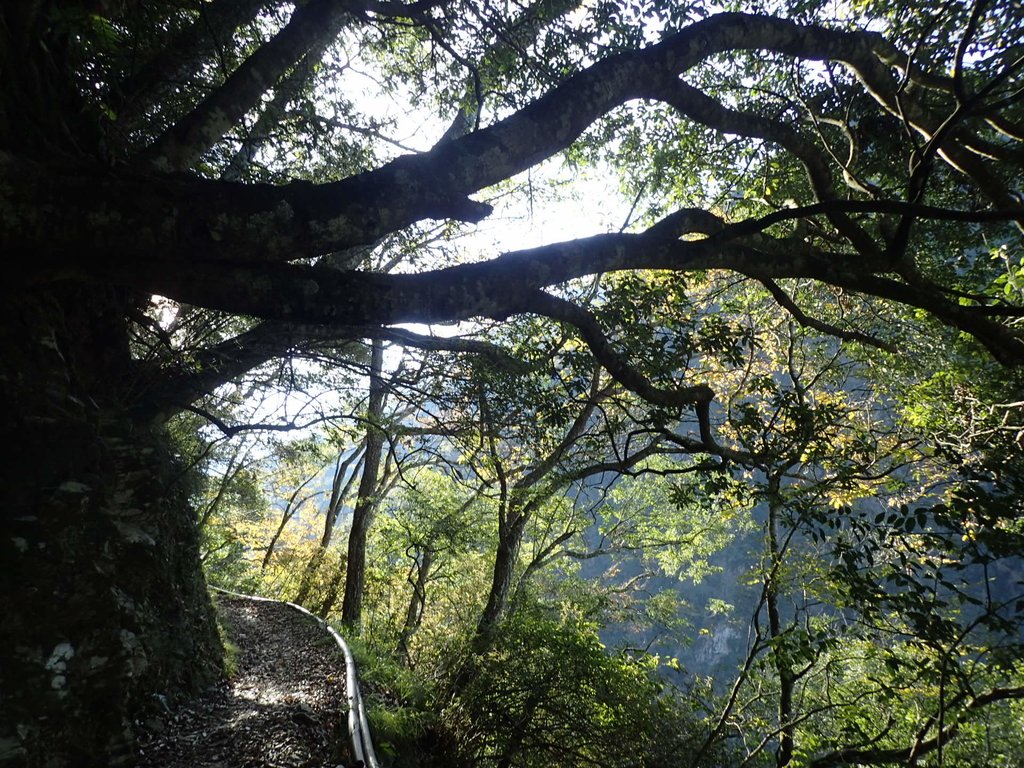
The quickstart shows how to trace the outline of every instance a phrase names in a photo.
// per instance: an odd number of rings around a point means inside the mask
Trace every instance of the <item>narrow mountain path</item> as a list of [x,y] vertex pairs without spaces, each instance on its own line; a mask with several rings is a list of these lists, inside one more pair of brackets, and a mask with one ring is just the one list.
[[347,738],[346,721],[345,660],[332,637],[311,618],[282,603],[259,601],[216,595],[216,603],[230,642],[237,647],[234,675],[200,697],[158,717],[147,720],[140,738],[140,766],[170,768],[256,768],[289,768],[345,765]]

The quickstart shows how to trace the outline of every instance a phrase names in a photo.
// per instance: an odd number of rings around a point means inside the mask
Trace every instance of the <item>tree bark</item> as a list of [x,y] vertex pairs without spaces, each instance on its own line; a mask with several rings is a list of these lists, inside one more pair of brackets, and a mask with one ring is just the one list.
[[133,763],[133,721],[157,703],[156,693],[171,700],[205,687],[221,673],[221,651],[199,561],[197,528],[184,485],[159,426],[134,420],[124,409],[134,380],[124,325],[127,297],[101,288],[66,287],[0,295],[0,395],[5,405],[0,415],[0,591],[5,597],[0,645],[5,651],[0,676],[0,758],[45,766],[118,765]]
[[425,606],[427,583],[434,560],[434,549],[428,544],[423,547],[420,552],[415,564],[415,580],[411,575],[409,580],[413,587],[396,651],[400,655],[410,663],[409,643],[421,623]]
[[342,608],[342,622],[357,628],[360,622],[365,578],[367,536],[377,502],[378,474],[385,435],[381,427],[384,410],[385,394],[382,374],[383,362],[383,341],[373,340],[370,375],[370,391],[367,417],[368,423],[364,464],[352,520],[352,526],[349,537],[344,601]]
[[[344,500],[347,496],[358,471],[365,446],[365,444],[343,461],[339,455],[332,484],[332,492],[325,515],[324,530],[318,546],[304,569],[298,592],[294,600],[301,605],[307,605],[316,575],[326,556]],[[340,485],[353,459],[357,461],[355,469],[344,486]],[[336,591],[339,578],[332,581]],[[326,597],[323,604],[328,605]],[[332,599],[328,608],[334,604]],[[320,615],[325,615],[322,610]]]
[[[784,634],[779,606],[780,591],[778,583],[782,554],[780,549],[779,520],[780,509],[778,500],[779,480],[773,476],[769,486],[772,497],[769,502],[767,529],[769,553],[769,570],[765,587],[765,597],[769,620],[769,635],[775,641]],[[778,715],[779,719],[779,747],[776,753],[776,765],[780,768],[789,764],[793,758],[795,729],[793,713],[793,697],[796,679],[788,654],[776,646],[772,651],[772,657],[779,683]]]

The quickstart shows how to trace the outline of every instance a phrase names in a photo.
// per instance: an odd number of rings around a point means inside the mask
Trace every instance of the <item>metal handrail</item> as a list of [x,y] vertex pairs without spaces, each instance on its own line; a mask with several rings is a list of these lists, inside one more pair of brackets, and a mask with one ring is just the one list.
[[338,632],[323,619],[298,604],[254,595],[247,595],[211,585],[211,589],[231,596],[258,601],[283,603],[312,618],[327,630],[341,649],[345,658],[346,674],[346,694],[349,706],[348,719],[349,736],[356,762],[361,763],[367,768],[380,768],[373,746],[367,717],[358,683],[354,658],[348,645]]

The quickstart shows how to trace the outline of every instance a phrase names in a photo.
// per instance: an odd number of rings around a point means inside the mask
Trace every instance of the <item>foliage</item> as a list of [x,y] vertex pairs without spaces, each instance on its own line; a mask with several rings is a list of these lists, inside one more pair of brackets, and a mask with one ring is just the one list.
[[[598,761],[612,765],[690,765],[684,757],[702,735],[692,705],[657,679],[658,659],[609,653],[597,638],[596,626],[573,615],[559,615],[557,611],[533,602],[503,619],[499,641],[483,656],[473,659],[473,682],[452,696],[446,678],[433,678],[420,667],[415,673],[364,647],[358,651],[373,711],[371,717],[384,752],[401,764],[467,766],[497,764],[532,765],[582,765]],[[724,754],[717,750],[704,765],[720,764]]]
[[[42,0],[0,10],[0,242],[20,272],[9,293],[14,364],[0,379],[23,437],[33,424],[145,434],[167,427],[186,466],[206,575],[215,584],[296,599],[330,614],[340,590],[366,597],[366,611],[345,614],[363,646],[383,746],[405,762],[514,765],[725,763],[816,765],[928,761],[969,765],[1009,759],[1020,718],[1024,461],[1021,41],[1024,18],[1013,3],[744,0],[708,4],[625,1],[276,2],[60,3]],[[657,632],[683,645],[728,625],[747,645],[699,681],[652,649]],[[60,359],[40,391],[62,393],[37,408],[20,363]],[[82,562],[58,571],[21,535],[4,537],[55,580],[72,584]],[[615,178],[619,195],[561,189],[561,176]],[[109,524],[132,545],[175,547],[121,521]],[[114,484],[96,509],[137,514]],[[91,635],[86,619],[38,645]],[[25,500],[10,513],[17,524],[39,519]],[[597,207],[623,216],[597,232]],[[350,529],[355,547],[345,556],[334,532]],[[83,524],[61,511],[51,528]],[[747,589],[714,594],[724,578]],[[459,323],[437,334],[426,323]]]
[[470,764],[510,762],[521,765],[578,765],[597,760],[610,765],[674,765],[696,738],[679,703],[657,695],[660,686],[651,676],[653,660],[638,660],[608,654],[598,640],[596,628],[569,617],[548,616],[544,611],[525,609],[503,624],[500,641],[482,658],[474,661],[479,667],[470,687],[461,693],[459,702],[444,714],[453,720],[452,728],[461,735],[460,750]]

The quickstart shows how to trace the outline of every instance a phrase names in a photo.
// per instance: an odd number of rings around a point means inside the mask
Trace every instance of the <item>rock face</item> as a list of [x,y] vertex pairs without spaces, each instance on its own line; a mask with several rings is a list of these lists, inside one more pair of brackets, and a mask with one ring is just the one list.
[[210,685],[221,673],[221,651],[199,563],[197,536],[181,468],[175,464],[160,428],[131,417],[142,383],[129,354],[125,298],[100,288],[67,286],[48,290],[24,289],[0,298],[0,474],[0,585],[4,613],[0,626],[0,764],[52,766],[118,765],[134,761],[133,719],[159,696],[172,699]]

